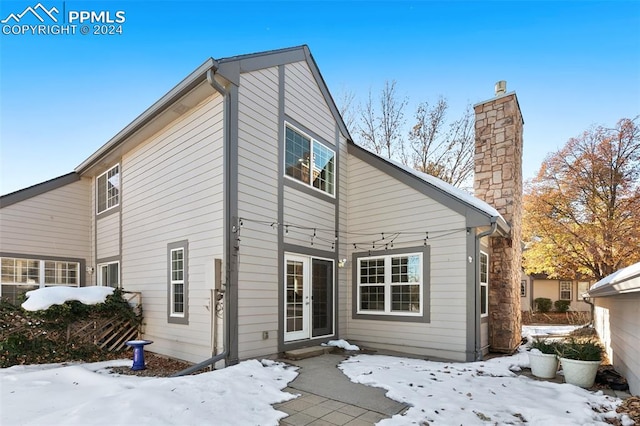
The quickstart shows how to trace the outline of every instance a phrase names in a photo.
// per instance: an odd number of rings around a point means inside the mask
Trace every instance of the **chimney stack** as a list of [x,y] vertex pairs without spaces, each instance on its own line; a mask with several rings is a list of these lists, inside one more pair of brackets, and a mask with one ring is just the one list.
[[490,351],[510,353],[517,348],[521,340],[521,318],[520,295],[521,265],[522,175],[523,120],[515,92],[506,93],[506,81],[498,81],[495,86],[495,98],[474,105],[475,117],[475,166],[474,195],[496,208],[511,227],[511,234],[507,237],[489,237],[489,337]]

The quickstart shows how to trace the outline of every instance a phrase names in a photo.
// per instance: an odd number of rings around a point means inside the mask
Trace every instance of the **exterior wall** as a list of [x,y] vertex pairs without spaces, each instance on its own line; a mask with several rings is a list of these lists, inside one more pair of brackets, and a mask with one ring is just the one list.
[[[212,355],[212,318],[215,310],[211,295],[214,284],[214,259],[223,257],[223,104],[221,95],[214,95],[183,115],[123,156],[121,162],[121,212],[98,220],[97,245],[100,258],[103,249],[114,246],[104,229],[103,220],[121,217],[121,285],[125,290],[143,292],[143,308],[145,320],[144,337],[155,342],[148,350],[197,363]],[[187,301],[188,324],[168,323],[168,244],[188,240],[188,297]]]
[[[535,298],[549,298],[552,302],[552,303],[560,299],[560,280],[534,279],[532,286],[532,296],[533,310],[537,310],[535,303]],[[589,312],[591,309],[590,305],[583,301],[582,298],[578,293],[578,283],[581,281],[572,281],[572,298],[570,308],[571,311],[580,311]],[[561,280],[565,282],[570,280]]]
[[[87,266],[91,265],[91,179],[82,179],[7,206],[0,209],[0,253],[42,257],[51,256],[65,258],[84,259]],[[90,283],[90,277],[87,273],[86,282]]]
[[101,259],[114,257],[120,255],[120,216],[117,211],[114,213],[96,220],[96,224],[97,232],[96,236],[97,258],[97,262],[100,263]]
[[[283,349],[283,339],[284,289],[284,251],[296,254],[313,255],[334,259],[335,255],[330,243],[318,239],[312,242],[310,231],[292,227],[284,229],[286,224],[320,228],[317,234],[322,240],[333,239],[336,232],[325,233],[327,229],[336,229],[336,201],[344,192],[339,181],[344,165],[339,164],[340,151],[346,152],[346,140],[338,137],[337,126],[314,77],[306,62],[302,61],[240,74],[238,115],[238,215],[242,220],[238,256],[238,358],[243,359],[277,353]],[[337,152],[338,166],[336,178],[338,197],[335,199],[284,176],[284,127],[286,122],[326,144]],[[341,269],[337,274],[346,275]]]
[[[238,355],[240,359],[269,354],[277,353],[278,307],[278,238],[277,229],[250,220],[256,220],[277,222],[278,212],[278,152],[279,142],[278,115],[279,83],[277,66],[240,75],[238,125],[238,214],[240,218],[246,218],[241,229],[238,257]],[[263,341],[262,336],[263,331],[269,332],[269,338]]]
[[521,278],[521,283],[524,282],[525,293],[524,296],[521,292],[521,311],[529,311],[533,310],[533,300],[531,296],[532,290],[532,279],[522,271]]
[[[465,361],[467,344],[467,256],[465,218],[353,155],[348,155],[348,212],[349,234],[362,233],[377,234],[396,231],[413,232],[429,232],[430,259],[425,259],[429,264],[429,278],[430,288],[425,305],[430,309],[429,322],[410,322],[389,320],[355,319],[352,314],[352,286],[357,284],[353,282],[351,272],[355,266],[351,260],[353,252],[370,249],[361,241],[367,237],[352,236],[348,240],[348,289],[347,339],[366,347],[387,349],[409,353]],[[394,240],[394,248],[423,246],[424,238],[423,234],[419,236],[403,235]],[[360,247],[354,250],[353,243],[360,243]]]
[[629,384],[631,394],[640,396],[640,358],[638,354],[640,347],[640,293],[636,292],[631,294],[595,298],[594,325],[606,348],[608,356],[616,370],[626,378]]
[[511,227],[511,233],[508,238],[494,236],[491,240],[490,258],[489,309],[489,338],[492,351],[511,353],[521,342],[521,312],[520,291],[522,251],[521,246],[522,196],[522,152],[523,146],[522,131],[523,122],[515,92],[475,105],[475,172],[474,189],[475,195],[497,209]]

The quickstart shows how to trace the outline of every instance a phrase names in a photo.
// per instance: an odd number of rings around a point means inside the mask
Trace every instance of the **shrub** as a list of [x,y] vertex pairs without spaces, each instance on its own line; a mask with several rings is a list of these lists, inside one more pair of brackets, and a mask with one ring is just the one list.
[[542,298],[536,298],[534,301],[538,310],[539,311],[545,313],[550,311],[552,306],[552,300],[548,298],[544,298],[540,297]]
[[532,349],[537,349],[544,354],[555,354],[559,351],[557,349],[559,342],[551,340],[543,339],[534,339],[531,346]]
[[604,353],[604,349],[597,339],[591,338],[581,339],[572,338],[557,346],[557,352],[560,357],[574,360],[589,361],[601,361]]
[[565,300],[556,300],[554,303],[554,307],[557,312],[564,313],[568,311],[570,306],[571,301]]

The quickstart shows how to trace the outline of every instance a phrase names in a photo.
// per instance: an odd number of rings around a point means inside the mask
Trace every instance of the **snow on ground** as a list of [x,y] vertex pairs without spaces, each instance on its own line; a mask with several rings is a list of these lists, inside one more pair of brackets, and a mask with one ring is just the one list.
[[545,337],[564,336],[569,334],[573,331],[584,326],[579,325],[560,325],[562,326],[554,325],[523,325],[522,328],[522,337],[526,337],[530,341],[534,337]]
[[322,343],[321,346],[331,346],[340,348],[351,351],[359,351],[360,348],[356,345],[353,345],[346,341],[346,340],[341,339],[339,340],[331,340],[326,343]]
[[26,425],[198,425],[206,424],[227,425],[276,425],[286,414],[272,408],[271,404],[287,401],[297,396],[281,391],[297,375],[295,368],[270,361],[246,361],[231,367],[197,375],[174,378],[153,378],[112,374],[107,374],[106,366],[131,366],[131,360],[83,364],[55,364],[27,366],[16,366],[0,370],[0,422],[3,426]]
[[[357,355],[343,362],[338,367],[354,382],[387,389],[387,397],[412,405],[406,413],[378,422],[380,426],[417,424],[446,425],[526,424],[533,425],[592,425],[603,424],[606,417],[616,417],[615,408],[622,400],[604,395],[600,392],[593,393],[573,385],[534,380],[524,376],[518,376],[512,371],[528,365],[528,355],[523,351],[512,356],[495,358],[488,361],[469,363],[449,363],[376,355]],[[634,425],[626,415],[623,424]]]
[[45,310],[54,304],[61,305],[68,301],[79,301],[86,305],[92,305],[105,302],[107,296],[113,293],[115,288],[98,286],[86,287],[74,287],[60,286],[58,287],[46,287],[26,292],[27,300],[21,305],[25,310],[32,311]]

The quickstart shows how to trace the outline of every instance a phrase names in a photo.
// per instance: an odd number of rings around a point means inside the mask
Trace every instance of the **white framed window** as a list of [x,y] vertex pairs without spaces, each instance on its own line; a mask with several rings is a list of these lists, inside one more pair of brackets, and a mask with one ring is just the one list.
[[526,287],[527,281],[525,280],[521,280],[520,293],[521,297],[526,297]]
[[13,284],[18,285],[22,284],[31,285],[36,285],[40,287],[57,285],[70,286],[80,286],[80,263],[71,261],[61,261],[41,259],[31,259],[2,257],[0,261],[1,263],[1,276],[0,280],[2,284]]
[[120,263],[117,261],[113,262],[103,263],[97,265],[98,271],[98,286],[106,286],[116,288],[120,288]]
[[0,257],[0,296],[12,303],[18,303],[20,295],[27,291],[39,288],[53,286],[64,286],[79,287],[81,284],[81,265],[80,261],[66,260],[40,259],[5,257]]
[[488,254],[484,252],[480,252],[480,291],[481,313],[481,317],[488,317],[488,302],[489,270],[489,259]]
[[571,281],[560,281],[559,285],[560,287],[560,300],[572,300],[572,292],[573,282]]
[[422,316],[424,307],[423,293],[424,280],[423,253],[403,253],[401,254],[383,255],[358,258],[357,265],[357,314],[393,315],[412,316]]
[[581,281],[577,283],[577,292],[576,299],[578,300],[582,300],[583,294],[588,292],[589,288],[590,287],[589,282]]
[[169,243],[167,249],[167,259],[168,265],[167,269],[168,277],[168,295],[167,299],[168,305],[167,311],[169,323],[188,324],[188,240],[173,243]]
[[332,196],[334,196],[335,188],[335,152],[323,144],[288,124],[285,124],[285,176],[294,179]]
[[96,191],[97,213],[99,214],[119,205],[120,197],[120,175],[119,164],[117,164],[99,176],[96,181]]

